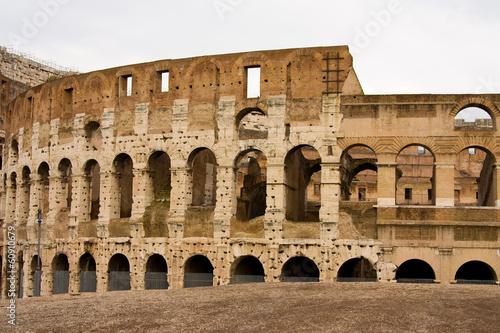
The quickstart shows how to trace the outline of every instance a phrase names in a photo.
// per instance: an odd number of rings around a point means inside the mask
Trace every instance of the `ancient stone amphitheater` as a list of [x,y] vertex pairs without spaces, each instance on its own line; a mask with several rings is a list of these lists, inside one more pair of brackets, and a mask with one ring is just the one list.
[[[2,293],[7,295],[14,274],[17,296],[133,289],[157,289],[255,282],[308,281],[356,281],[452,283],[496,283],[500,267],[499,216],[500,198],[500,137],[496,131],[500,95],[365,95],[354,71],[352,58],[347,46],[338,46],[253,52],[156,61],[52,79],[23,91],[2,69],[1,82],[2,149],[1,214]],[[38,220],[41,216],[41,245],[38,251]],[[463,116],[476,113],[475,121]]]

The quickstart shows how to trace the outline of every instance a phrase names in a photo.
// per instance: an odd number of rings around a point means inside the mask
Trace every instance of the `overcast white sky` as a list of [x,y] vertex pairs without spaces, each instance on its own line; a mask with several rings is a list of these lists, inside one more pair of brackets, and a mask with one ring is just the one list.
[[160,1],[98,0],[0,0],[0,46],[15,45],[19,51],[34,53],[39,58],[56,61],[59,65],[76,68],[81,72],[156,60],[248,51],[316,46],[349,45],[354,58],[354,66],[365,92],[371,94],[428,93],[500,93],[500,1],[492,0],[407,0],[355,0],[351,1],[315,0],[166,0]]

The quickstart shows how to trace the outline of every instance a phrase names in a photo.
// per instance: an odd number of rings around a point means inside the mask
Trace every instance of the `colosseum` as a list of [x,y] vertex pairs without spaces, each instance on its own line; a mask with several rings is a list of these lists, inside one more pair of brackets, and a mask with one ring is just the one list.
[[[71,293],[176,288],[258,282],[331,281],[362,281],[430,283],[496,283],[500,265],[500,163],[500,137],[496,132],[500,94],[465,94],[365,95],[353,68],[353,59],[347,46],[336,46],[264,51],[158,61],[46,79],[25,89],[2,68],[1,82],[2,150],[0,197],[2,233],[0,237],[2,294],[7,294],[14,279],[17,297]],[[471,121],[461,116],[472,109],[485,115]]]

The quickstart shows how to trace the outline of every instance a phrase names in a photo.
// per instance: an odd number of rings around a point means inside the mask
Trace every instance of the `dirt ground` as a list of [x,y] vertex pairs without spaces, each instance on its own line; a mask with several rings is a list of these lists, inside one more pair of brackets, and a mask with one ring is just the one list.
[[7,298],[0,301],[2,314],[0,324],[0,332],[441,332],[500,332],[500,286],[399,284],[387,283],[259,283],[252,284],[155,291],[121,291],[75,295],[61,295],[22,299],[16,302],[16,326],[12,327],[7,321]]

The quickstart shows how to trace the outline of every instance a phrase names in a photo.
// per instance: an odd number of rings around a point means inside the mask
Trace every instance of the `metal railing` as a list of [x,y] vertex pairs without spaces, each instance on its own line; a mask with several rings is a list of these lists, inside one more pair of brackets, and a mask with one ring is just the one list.
[[264,280],[264,276],[262,275],[233,275],[235,276],[231,277],[230,283],[233,284],[237,284],[254,283],[258,283],[265,282]]
[[483,280],[465,279],[459,279],[455,281],[458,284],[469,284],[488,285],[495,285],[497,284],[495,280]]
[[109,274],[109,291],[126,290],[130,290],[130,273],[127,271],[110,271]]
[[167,273],[165,272],[146,272],[145,275],[145,289],[168,289],[169,286],[167,278]]
[[434,279],[418,278],[398,278],[397,281],[397,283],[414,283],[427,284],[431,284],[435,283]]
[[337,280],[339,282],[377,282],[377,278],[370,278],[352,277],[338,277]]
[[184,278],[184,288],[198,287],[209,286],[213,286],[213,273],[185,273]]
[[80,287],[79,292],[96,292],[96,286],[97,282],[96,271],[81,271],[80,274]]
[[319,277],[307,277],[301,276],[303,277],[291,276],[284,276],[286,277],[282,277],[282,282],[319,282]]
[[68,293],[69,285],[69,271],[54,271],[53,274],[53,294],[61,294]]

